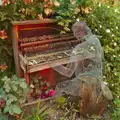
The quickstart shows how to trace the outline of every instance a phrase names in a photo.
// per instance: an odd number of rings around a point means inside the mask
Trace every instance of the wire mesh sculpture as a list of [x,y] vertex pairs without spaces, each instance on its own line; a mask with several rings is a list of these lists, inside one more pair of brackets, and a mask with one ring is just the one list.
[[75,73],[75,75],[76,77],[70,80],[58,83],[56,87],[56,94],[62,94],[64,93],[75,96],[80,96],[82,100],[81,104],[83,105],[84,112],[88,112],[89,111],[95,107],[95,109],[93,113],[96,112],[96,108],[103,106],[102,103],[104,99],[108,100],[112,100],[113,98],[112,94],[108,87],[104,84],[103,79],[103,72],[102,74],[103,68],[103,62],[102,62],[104,58],[103,51],[103,49],[98,38],[97,39],[96,35],[92,34],[91,30],[87,25],[85,22],[81,21],[76,23],[72,26],[72,30],[73,32],[75,37],[81,41],[80,45],[79,43],[75,48],[74,47],[71,54],[69,63],[66,66],[62,65],[54,67],[53,69],[61,74],[65,76],[70,77]]

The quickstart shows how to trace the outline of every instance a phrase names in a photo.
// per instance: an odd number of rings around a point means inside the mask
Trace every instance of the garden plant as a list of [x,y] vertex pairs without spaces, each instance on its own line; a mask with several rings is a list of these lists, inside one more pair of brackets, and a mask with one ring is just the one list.
[[[104,57],[105,55],[104,64],[104,81],[110,88],[114,96],[113,102],[109,103],[108,109],[110,110],[111,114],[111,120],[119,120],[120,118],[120,86],[119,88],[120,82],[120,63],[119,65],[120,59],[120,21],[120,4],[119,0],[2,0],[2,4],[0,6],[0,63],[0,118],[4,117],[4,120],[7,114],[14,115],[21,113],[20,105],[25,102],[26,94],[28,88],[26,84],[24,79],[17,78],[14,74],[14,62],[13,57],[12,42],[9,36],[9,30],[10,22],[13,21],[31,20],[38,19],[38,20],[50,18],[51,19],[55,19],[59,25],[63,26],[64,29],[60,32],[63,34],[68,31],[72,28],[70,27],[74,22],[82,20],[85,21],[92,30],[93,33],[97,35],[100,40],[104,50]],[[34,120],[39,120],[38,118]]]

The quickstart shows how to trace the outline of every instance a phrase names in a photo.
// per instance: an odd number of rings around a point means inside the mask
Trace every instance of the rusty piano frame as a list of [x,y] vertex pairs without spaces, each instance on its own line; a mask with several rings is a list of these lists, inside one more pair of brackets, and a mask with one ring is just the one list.
[[[25,77],[28,84],[30,84],[30,76],[28,76],[32,73],[43,70],[48,68],[53,67],[57,65],[65,64],[69,62],[69,58],[70,57],[56,60],[54,62],[50,61],[52,62],[47,62],[47,61],[41,64],[34,65],[30,66],[26,64],[28,64],[28,62],[25,58],[21,53],[19,47],[20,47],[19,44],[20,35],[19,31],[22,30],[26,31],[25,30],[39,29],[43,29],[45,30],[40,32],[43,34],[46,34],[46,32],[51,33],[57,32],[59,35],[62,28],[59,26],[57,24],[55,20],[47,19],[45,20],[36,20],[20,21],[16,21],[12,22],[12,39],[14,55],[15,66],[16,68],[16,73],[18,77]],[[72,36],[70,37],[66,37],[69,39],[73,38],[76,39]],[[56,52],[56,54],[60,53],[58,52],[60,51]],[[52,55],[52,53],[48,54],[51,55]],[[45,24],[45,26],[42,25]],[[51,28],[50,29],[50,30],[47,29]],[[58,37],[57,41],[59,39]],[[25,44],[21,45],[24,46],[24,45]],[[39,40],[38,43],[39,45]],[[29,43],[28,44],[29,46]]]

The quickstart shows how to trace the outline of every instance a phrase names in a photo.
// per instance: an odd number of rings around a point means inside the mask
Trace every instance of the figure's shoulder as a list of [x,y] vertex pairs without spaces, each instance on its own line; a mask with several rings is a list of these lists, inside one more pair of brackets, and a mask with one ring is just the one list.
[[99,39],[96,35],[93,34],[89,34],[84,37],[84,38],[87,43],[91,45],[95,45],[96,46],[100,44],[100,40]]
[[90,39],[88,40],[98,39],[96,35],[94,34],[86,34],[88,35],[84,36],[84,39],[86,40]]

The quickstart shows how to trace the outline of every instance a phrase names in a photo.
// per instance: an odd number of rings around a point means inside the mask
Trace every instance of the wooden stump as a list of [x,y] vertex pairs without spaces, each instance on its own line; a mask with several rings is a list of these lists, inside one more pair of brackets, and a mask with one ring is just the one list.
[[103,96],[101,91],[101,87],[100,83],[97,79],[97,78],[94,77],[94,78],[91,76],[83,76],[81,79],[84,81],[83,84],[80,85],[81,94],[80,98],[81,96],[80,105],[80,111],[81,115],[87,116],[88,115],[101,115],[104,111],[106,107],[107,103],[107,101]]

